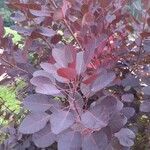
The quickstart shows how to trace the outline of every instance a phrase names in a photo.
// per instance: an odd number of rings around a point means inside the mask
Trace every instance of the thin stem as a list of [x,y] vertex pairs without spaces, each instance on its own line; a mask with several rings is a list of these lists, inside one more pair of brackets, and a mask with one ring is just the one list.
[[26,73],[30,73],[28,72],[25,70],[24,70],[21,68],[13,64],[12,64],[3,58],[1,57],[0,59],[6,63],[10,66],[16,68],[21,71]]
[[81,44],[77,38],[74,34],[71,28],[66,20],[67,19],[63,19],[64,23],[70,32],[72,36],[76,41],[78,45],[81,49],[83,52],[84,50],[84,49]]
[[[139,63],[140,60],[139,59],[141,54],[143,41],[143,37],[142,37],[140,42],[138,55],[137,62]],[[144,31],[146,23],[147,13],[145,13],[144,21],[142,29],[142,33]]]
[[[80,42],[74,34],[74,33],[68,23],[66,19],[64,18],[62,19],[64,23],[70,32],[73,38],[74,38],[78,45],[81,49],[83,52],[84,50],[84,49],[81,44]],[[51,0],[52,5],[56,8],[54,9],[58,9],[58,7],[54,0]]]

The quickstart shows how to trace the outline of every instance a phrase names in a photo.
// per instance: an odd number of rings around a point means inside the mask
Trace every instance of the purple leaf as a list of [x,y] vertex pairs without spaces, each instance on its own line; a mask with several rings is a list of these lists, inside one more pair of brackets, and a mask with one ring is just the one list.
[[32,85],[37,86],[42,86],[44,84],[52,84],[52,81],[50,80],[51,79],[43,76],[36,76],[38,77],[33,77],[30,81]]
[[36,10],[30,9],[30,13],[34,15],[34,16],[41,17],[49,17],[51,12],[45,9],[40,10]]
[[57,65],[59,64],[55,64],[53,65],[49,63],[42,63],[40,64],[43,69],[50,74],[52,74],[55,79],[60,82],[65,83],[69,82],[69,80],[65,78],[61,77],[57,74],[57,70],[61,67]]
[[139,86],[139,79],[137,78],[133,75],[130,74],[126,76],[126,78],[122,80],[122,84],[124,87],[129,86],[135,87]]
[[99,105],[96,105],[96,106],[91,109],[92,110],[86,111],[86,112],[82,114],[81,118],[81,122],[85,127],[96,130],[99,130],[104,127],[107,126],[109,118],[109,113],[104,110],[103,106]]
[[95,93],[91,91],[91,89],[90,85],[88,85],[81,83],[80,88],[83,94],[87,96],[89,95],[93,95]]
[[19,132],[23,133],[24,134],[31,134],[37,132],[42,129],[44,128],[50,117],[48,114],[44,113],[32,113],[26,116],[26,117],[22,122],[19,127]]
[[116,77],[114,72],[107,72],[105,71],[100,73],[100,77],[97,79],[95,81],[92,86],[92,89],[90,89],[94,92],[96,92],[104,88],[110,84],[115,78]]
[[142,102],[142,104],[140,106],[140,111],[145,112],[150,112],[150,101],[146,101]]
[[86,68],[86,65],[84,61],[84,52],[83,51],[78,53],[77,52],[76,61],[76,70],[78,75],[79,75],[84,72],[85,72]]
[[11,15],[11,19],[14,21],[21,22],[26,20],[26,17],[22,12],[18,11],[12,14]]
[[106,97],[100,101],[99,105],[98,106],[102,108],[100,109],[103,109],[108,113],[111,115],[121,110],[123,106],[121,102],[120,104],[119,102],[115,97],[111,96],[108,96]]
[[37,93],[49,95],[55,95],[60,93],[60,92],[54,85],[50,84],[44,84],[41,86],[36,87],[36,89],[35,89]]
[[102,131],[98,132],[94,132],[90,135],[86,135],[83,139],[82,146],[82,150],[104,150],[108,144],[108,140],[106,134]]
[[35,71],[33,74],[33,77],[42,76],[49,78],[50,76],[50,74],[44,70],[37,70],[39,71]]
[[49,98],[45,95],[37,94],[33,94],[35,95],[30,95],[25,98],[23,102],[23,104],[25,107],[26,108],[30,110],[30,111],[37,112],[43,112],[47,110],[51,107],[52,107],[55,102],[56,104],[56,100],[51,99]]
[[40,34],[47,37],[51,37],[54,36],[56,32],[53,30],[47,27],[41,27],[41,28],[37,30]]
[[49,63],[41,63],[40,65],[42,69],[43,69],[50,74],[54,74],[56,72],[57,68],[56,66]]
[[52,114],[50,118],[51,125],[51,129],[54,134],[58,134],[64,130],[70,127],[75,121],[74,115],[70,112],[68,111],[63,111],[61,110],[57,112]]
[[111,129],[111,130],[113,133],[117,132],[127,123],[127,119],[124,115],[117,113],[114,115],[113,115],[109,123],[109,125]]
[[117,104],[116,109],[118,112],[122,110],[123,108],[123,103],[119,100],[117,100]]
[[56,48],[52,50],[52,55],[56,62],[62,67],[67,67],[68,66],[68,62],[66,60],[67,56],[66,58],[66,54],[65,50]]
[[32,139],[35,145],[40,148],[45,148],[53,144],[56,140],[56,135],[54,135],[51,131],[51,129],[50,124],[48,124],[44,127],[46,128],[44,128],[38,132],[37,132],[32,135]]
[[26,63],[27,62],[26,58],[22,52],[21,51],[17,51],[13,53],[13,56],[16,62],[21,63]]
[[122,128],[119,132],[115,133],[115,137],[117,137],[119,141],[120,144],[127,147],[133,146],[134,142],[133,141],[135,137],[135,136],[134,132],[127,128]]
[[128,118],[126,119],[130,119],[133,115],[134,117],[135,111],[135,109],[131,107],[125,107],[121,110],[121,114],[122,113]]
[[147,86],[143,88],[143,91],[145,95],[150,95],[150,86]]
[[121,101],[128,102],[133,102],[134,98],[134,95],[132,94],[125,94],[123,95],[122,95],[121,99],[123,100]]
[[107,14],[106,17],[106,21],[109,23],[111,23],[114,19],[115,21],[116,17],[113,13],[113,15]]
[[70,64],[73,60],[72,53],[71,49],[70,49],[66,47],[65,49],[65,47],[61,49],[56,48],[52,50],[52,55],[57,63],[62,67],[67,67],[68,65],[69,62]]
[[97,116],[99,115],[95,116],[95,114],[93,114],[89,111],[85,112],[81,117],[81,121],[85,127],[90,128],[95,130],[99,130],[104,127],[107,126],[108,122],[108,119],[105,119],[105,115],[102,119],[102,116]]
[[58,149],[61,150],[77,150],[81,149],[81,136],[80,132],[68,131],[70,132],[64,133],[61,135],[60,136],[58,140]]
[[11,26],[11,30],[12,29],[16,31],[21,34],[22,34],[26,36],[30,36],[33,30],[34,29],[21,27],[20,26],[14,25],[15,26]]

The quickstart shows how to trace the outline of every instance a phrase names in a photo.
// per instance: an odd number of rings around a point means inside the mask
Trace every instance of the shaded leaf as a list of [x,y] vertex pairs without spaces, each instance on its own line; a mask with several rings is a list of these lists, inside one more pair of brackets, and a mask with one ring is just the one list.
[[48,124],[44,127],[46,128],[44,128],[38,132],[37,132],[32,135],[32,139],[34,143],[37,147],[44,148],[45,148],[51,145],[55,142],[56,138],[56,137],[51,131],[51,129],[50,124]]
[[24,14],[22,12],[18,11],[19,12],[16,12],[12,14],[11,15],[11,19],[15,20],[13,21],[21,22],[26,20],[26,18]]
[[25,107],[26,108],[30,110],[30,111],[37,112],[43,112],[49,109],[54,104],[55,100],[48,98],[48,96],[39,94],[33,94],[35,95],[30,95],[25,98],[23,102],[23,104]]
[[105,105],[105,103],[100,103],[100,104],[93,107],[92,108],[81,115],[81,121],[84,126],[88,128],[94,129],[95,130],[99,130],[104,127],[107,126],[108,122],[110,118],[110,114],[111,110],[108,110],[112,107],[114,108],[110,103],[109,105],[109,100],[107,104],[107,101]]
[[145,112],[150,112],[150,101],[146,101],[142,102],[142,104],[140,106],[140,111]]
[[127,147],[133,146],[134,142],[133,141],[135,137],[135,136],[134,132],[127,128],[122,128],[119,132],[115,133],[115,137],[117,137],[119,141],[120,144]]
[[26,116],[26,117],[22,122],[19,127],[19,132],[23,133],[24,134],[31,134],[37,132],[45,127],[45,126],[48,121],[50,116],[48,114],[44,113],[37,113],[39,114],[35,113],[32,113]]
[[128,102],[132,102],[134,99],[134,95],[132,94],[125,94],[123,95],[122,95],[121,99],[123,100],[121,101]]
[[[51,79],[43,76],[37,76],[32,78],[32,79],[30,80],[31,84],[33,84],[34,86],[42,86],[43,84],[52,84],[52,80],[54,82],[54,78],[51,77],[52,79],[50,80]],[[49,77],[50,77],[50,76]]]
[[81,134],[78,132],[70,131],[65,133],[64,133],[59,137],[58,142],[58,149],[61,150],[76,150],[81,149],[81,141],[82,143],[81,138]]
[[124,87],[127,86],[135,87],[139,86],[139,78],[138,78],[133,75],[129,74],[130,75],[127,75],[125,79],[122,80],[122,84]]
[[47,27],[39,27],[41,28],[37,30],[37,32],[44,36],[49,37],[51,37],[55,35],[56,33],[54,30]]
[[47,72],[51,74],[54,74],[55,73],[57,69],[56,66],[49,63],[41,63],[40,65],[42,69],[43,69]]
[[98,131],[100,132],[94,132],[90,135],[88,135],[84,136],[82,144],[82,150],[104,150],[108,144],[108,142],[107,135],[102,131]]
[[90,89],[94,92],[96,92],[104,88],[110,84],[115,78],[116,77],[114,72],[106,72],[104,71],[103,73],[102,71],[99,77],[99,78],[96,79],[92,86],[92,89]]
[[81,117],[81,121],[85,127],[90,128],[94,130],[99,130],[104,127],[107,126],[108,122],[107,118],[106,120],[104,115],[103,117],[101,116],[102,117],[98,116],[101,114],[97,114],[95,117],[95,114],[94,114],[89,111],[85,112]]
[[124,128],[124,126],[127,122],[127,118],[123,115],[119,113],[115,113],[117,114],[113,115],[109,123],[109,125],[111,129],[111,130],[113,133],[118,132],[123,126]]
[[131,107],[125,107],[121,110],[121,114],[122,113],[128,118],[126,119],[130,119],[133,115],[134,117],[135,111],[135,109]]
[[58,134],[64,130],[68,128],[73,124],[75,120],[74,116],[71,112],[67,111],[63,111],[61,110],[57,112],[52,114],[50,118],[51,125],[51,129],[54,134]]
[[50,84],[44,84],[41,86],[36,87],[36,89],[35,89],[37,93],[49,95],[53,95],[61,93],[59,92],[61,91],[57,89],[54,85]]
[[70,49],[66,47],[66,49],[64,46],[64,49],[60,49],[56,48],[52,50],[52,55],[57,63],[62,67],[67,67],[69,62],[70,63],[73,61],[72,54]]
[[143,91],[145,95],[150,95],[150,86],[147,86],[143,88]]
[[35,16],[41,17],[45,17],[48,16],[46,17],[50,16],[50,14],[51,12],[45,9],[39,10],[30,9],[30,13],[34,15]]

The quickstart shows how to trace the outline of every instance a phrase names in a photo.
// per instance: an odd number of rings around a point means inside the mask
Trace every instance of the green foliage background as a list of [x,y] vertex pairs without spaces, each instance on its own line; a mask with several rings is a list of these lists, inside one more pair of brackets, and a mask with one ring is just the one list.
[[10,17],[11,13],[10,9],[5,5],[5,1],[7,0],[0,0],[0,14],[4,19],[4,24],[7,28],[8,27],[14,24],[14,23],[11,19]]

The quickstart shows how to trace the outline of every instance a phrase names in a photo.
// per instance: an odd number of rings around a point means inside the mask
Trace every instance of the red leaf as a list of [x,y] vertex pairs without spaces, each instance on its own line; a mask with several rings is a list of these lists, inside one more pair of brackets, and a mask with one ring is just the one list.
[[70,80],[72,80],[76,78],[76,70],[71,68],[61,68],[57,70],[58,75],[60,75],[62,77],[66,78]]
[[41,5],[40,4],[32,3],[20,3],[18,2],[14,3],[12,2],[11,4],[11,2],[7,5],[12,6],[18,9],[22,10],[27,9],[40,10],[41,9]]
[[59,20],[63,19],[63,17],[62,10],[60,9],[56,9],[54,13],[53,18],[55,20]]
[[90,12],[86,13],[83,17],[82,22],[82,26],[87,25],[91,25],[94,21],[94,15]]
[[96,74],[93,75],[84,80],[83,81],[84,84],[89,84],[95,80],[96,80],[97,76]]
[[145,32],[147,31],[143,32],[142,31],[141,36],[142,38],[146,38],[150,37],[150,32]]

